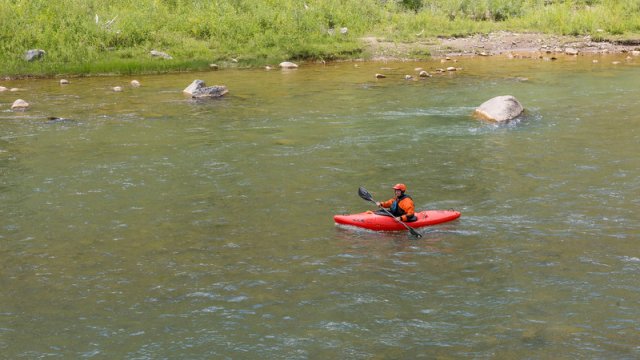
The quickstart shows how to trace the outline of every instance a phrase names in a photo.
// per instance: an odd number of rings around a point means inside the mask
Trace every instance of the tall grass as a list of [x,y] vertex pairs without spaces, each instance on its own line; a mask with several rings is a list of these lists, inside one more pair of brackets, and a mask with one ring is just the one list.
[[[424,37],[463,35],[501,30],[528,31],[575,35],[588,34],[602,36],[640,33],[640,0],[334,0],[110,0],[0,0],[0,75],[32,74],[47,75],[62,73],[131,73],[205,68],[208,63],[234,61],[242,66],[259,65],[297,59],[337,59],[363,56],[361,36],[373,35],[399,41],[412,41]],[[34,48],[44,49],[47,53],[44,60],[28,63],[21,59],[25,51]],[[152,59],[148,52],[153,48],[173,55],[173,60]],[[344,27],[348,29],[346,34],[339,32]]]

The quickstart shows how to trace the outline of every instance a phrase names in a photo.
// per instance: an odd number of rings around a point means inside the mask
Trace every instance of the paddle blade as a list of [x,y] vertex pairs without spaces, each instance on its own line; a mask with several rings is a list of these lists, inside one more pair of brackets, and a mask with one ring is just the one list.
[[361,186],[358,190],[358,195],[363,199],[369,201],[373,201],[372,196],[365,188]]
[[413,229],[412,228],[408,228],[411,230],[409,230],[410,234],[414,236],[414,237],[419,239],[420,237],[421,239],[422,235]]

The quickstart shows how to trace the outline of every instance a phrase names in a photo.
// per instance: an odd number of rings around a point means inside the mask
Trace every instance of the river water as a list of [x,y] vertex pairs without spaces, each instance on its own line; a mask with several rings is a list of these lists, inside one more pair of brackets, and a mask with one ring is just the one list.
[[[640,59],[609,56],[548,60],[499,58],[459,59],[460,71],[417,81],[403,80],[418,67],[432,70],[443,65],[437,62],[346,63],[302,66],[295,71],[236,70],[137,77],[143,87],[131,88],[127,77],[74,78],[64,87],[56,79],[4,81],[0,85],[23,90],[0,93],[0,350],[3,358],[230,359],[599,358],[640,358],[640,156]],[[363,185],[379,200],[388,199],[396,182],[406,183],[418,209],[459,209],[460,220],[420,230],[424,237],[414,241],[404,233],[378,233],[337,227],[332,215],[372,209],[356,192]],[[514,94],[526,107],[526,116],[501,126],[479,122],[470,116],[474,108],[492,96]],[[180,93],[194,78],[228,86],[231,92],[222,100],[192,102]],[[32,103],[24,114],[7,110],[18,96]],[[120,94],[109,89],[118,84],[125,88]],[[374,73],[385,73],[388,78],[375,80]]]

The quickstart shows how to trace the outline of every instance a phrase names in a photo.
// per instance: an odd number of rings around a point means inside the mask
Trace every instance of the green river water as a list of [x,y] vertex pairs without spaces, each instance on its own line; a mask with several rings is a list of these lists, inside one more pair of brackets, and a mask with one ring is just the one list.
[[[236,70],[137,77],[143,87],[131,89],[128,77],[74,78],[64,87],[55,79],[0,82],[21,92],[0,92],[0,358],[145,359],[586,359],[637,359],[640,349],[640,58],[582,56],[551,61],[500,58],[459,59],[461,71],[412,82],[403,79],[417,67],[434,70],[440,62],[341,63],[326,65],[304,65],[294,71]],[[413,241],[404,233],[378,233],[335,226],[332,215],[373,209],[357,195],[358,186],[365,186],[377,200],[387,200],[396,182],[406,183],[418,209],[455,209],[463,212],[460,220],[420,230],[423,239]],[[471,118],[472,109],[493,96],[514,94],[526,107],[526,116],[500,127]],[[228,86],[230,93],[221,100],[192,102],[180,93],[194,78]],[[31,109],[21,114],[8,110],[17,97],[31,102]],[[125,87],[120,94],[109,89],[118,84]],[[386,73],[387,79],[375,80],[374,73]],[[67,119],[50,122],[50,115]]]

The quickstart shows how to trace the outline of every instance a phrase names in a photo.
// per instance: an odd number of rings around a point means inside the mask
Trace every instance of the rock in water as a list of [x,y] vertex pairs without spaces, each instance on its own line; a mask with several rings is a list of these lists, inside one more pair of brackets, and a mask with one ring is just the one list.
[[196,99],[205,98],[216,98],[221,97],[228,93],[227,87],[222,85],[207,86],[203,80],[194,80],[188,87],[183,90],[183,93],[189,95],[193,98],[198,98]]
[[485,102],[475,109],[474,114],[475,117],[485,120],[499,122],[503,122],[511,120],[520,115],[524,110],[524,109],[520,102],[513,96],[509,95],[495,97]]
[[16,99],[18,100],[15,100],[11,107],[11,110],[16,111],[24,111],[28,109],[30,105],[30,104],[24,100],[20,99]]
[[298,68],[298,65],[292,62],[284,61],[286,62],[281,62],[279,65],[280,68],[287,69],[294,69]]
[[210,86],[199,89],[196,93],[192,94],[192,98],[200,99],[201,98],[218,98],[223,96],[228,93],[228,89],[224,86],[220,85]]

